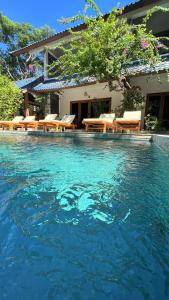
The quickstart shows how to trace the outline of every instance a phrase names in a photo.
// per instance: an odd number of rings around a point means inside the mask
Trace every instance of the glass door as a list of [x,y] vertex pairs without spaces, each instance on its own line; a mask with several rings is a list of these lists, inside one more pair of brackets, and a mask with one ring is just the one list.
[[163,126],[167,129],[169,129],[169,95],[165,95],[164,98],[163,113]]
[[86,118],[90,117],[90,105],[89,101],[74,101],[70,103],[70,110],[71,114],[74,114],[76,116],[75,119],[74,123],[78,126],[76,127],[79,128],[83,127],[82,122],[83,119]]
[[55,94],[51,94],[50,97],[50,104],[51,114],[58,114],[59,116],[59,96]]
[[161,96],[159,95],[153,95],[148,97],[147,105],[146,114],[150,114],[151,116],[159,118],[160,110]]
[[78,128],[79,126],[79,103],[77,102],[71,102],[71,106],[70,110],[71,114],[75,115],[75,119],[74,122],[77,126]]
[[111,109],[111,98],[105,99],[96,99],[90,100],[74,101],[70,103],[70,108],[71,114],[75,114],[76,115],[75,122],[76,123],[78,128],[83,128],[82,120],[85,118],[97,118],[103,113],[110,113]]
[[169,129],[169,93],[162,93],[160,94],[148,95],[148,97],[146,107],[146,115],[149,114],[154,117],[155,117],[159,120],[162,127],[166,129]]
[[97,118],[101,115],[100,114],[106,113],[110,113],[111,107],[111,100],[109,99],[103,100],[104,99],[100,100],[93,100],[91,103],[91,117],[93,118]]
[[89,109],[89,105],[90,105],[89,101],[84,101],[86,102],[81,102],[80,105],[80,112],[79,121],[80,127],[84,127],[82,123],[83,119],[86,118],[90,117]]

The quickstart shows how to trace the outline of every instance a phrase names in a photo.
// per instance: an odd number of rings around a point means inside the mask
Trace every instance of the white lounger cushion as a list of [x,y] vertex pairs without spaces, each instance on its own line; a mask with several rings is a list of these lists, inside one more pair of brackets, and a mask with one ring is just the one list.
[[15,118],[11,121],[0,121],[1,122],[5,123],[3,124],[8,124],[9,122],[16,123],[17,123],[23,120],[25,118],[22,116],[18,116],[14,117]]
[[30,122],[35,121],[35,116],[28,116],[22,121],[26,122]]
[[141,111],[135,111],[127,112],[128,111],[124,112],[123,118],[127,120],[141,120]]
[[125,112],[124,113],[123,118],[118,118],[116,119],[117,121],[124,120],[122,121],[127,120],[127,121],[134,120],[141,120],[141,111],[127,111]]
[[51,121],[56,119],[57,115],[58,114],[48,114],[45,118],[44,120],[47,121]]
[[[56,124],[56,122],[59,123],[66,123],[71,124],[73,121],[75,117],[75,115],[64,115],[62,119],[60,120],[56,120],[57,114],[56,114],[54,119],[49,118],[51,119],[45,119],[48,117],[46,116],[47,117],[43,120],[39,120],[39,122],[44,123],[42,122],[46,123],[44,122],[48,121],[52,123],[52,121],[55,121]],[[52,116],[54,116],[53,114]]]
[[111,114],[102,114],[98,117],[100,118],[87,118],[82,120],[85,122],[93,122],[94,124],[94,121],[104,121],[112,123],[113,122],[115,118],[115,114],[113,113]]
[[83,119],[83,122],[87,122],[85,121],[89,122],[93,122],[94,124],[94,121],[103,121],[103,119],[97,118],[87,118]]
[[110,113],[112,114],[101,114],[99,118],[99,119],[104,120],[110,122],[114,121],[115,117],[115,113]]
[[12,122],[17,123],[23,120],[25,118],[22,116],[18,116],[14,117],[14,119],[12,121]]
[[61,122],[65,123],[70,124],[74,121],[75,117],[75,115],[64,115],[62,119],[61,118]]

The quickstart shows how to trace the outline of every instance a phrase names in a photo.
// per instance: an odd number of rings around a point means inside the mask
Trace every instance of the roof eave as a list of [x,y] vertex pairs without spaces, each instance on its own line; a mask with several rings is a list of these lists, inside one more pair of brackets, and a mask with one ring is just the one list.
[[[39,90],[29,89],[29,91],[34,93],[36,94],[40,94],[52,92],[57,92],[69,89],[73,89],[78,88],[85,86],[93,85],[97,83],[96,81],[92,81],[94,82],[89,82],[84,84],[80,84],[72,86],[68,86],[60,88],[54,88]],[[165,69],[166,70],[157,71],[159,72],[154,71],[150,72],[140,72],[133,74],[135,73],[128,75],[128,76],[132,78],[132,77],[149,76],[157,74],[157,75],[168,73],[169,70]],[[102,83],[106,83],[106,81],[102,81]]]
[[[33,50],[42,47],[47,45],[45,44],[51,43],[66,37],[70,35],[70,29],[61,32],[56,34],[50,37],[35,43],[22,48],[15,51],[10,52],[11,55],[15,56],[19,56],[21,54],[27,53]],[[86,26],[85,24],[81,24],[71,29],[72,31],[76,32],[82,30],[86,28]]]
[[[14,56],[18,56],[21,54],[27,53],[37,48],[44,46],[49,43],[53,42],[70,35],[70,33],[69,29],[54,35],[50,37],[35,43],[22,48],[15,51],[10,52],[10,54]],[[141,0],[137,2],[126,6],[124,9],[122,14],[124,15],[135,10],[142,8],[149,5],[154,4],[160,1],[160,0]],[[86,24],[80,24],[73,28],[72,29],[72,30],[77,32],[86,28]],[[107,18],[109,14],[105,14],[105,18]]]
[[97,81],[94,81],[86,83],[76,85],[61,87],[63,88],[53,88],[40,90],[36,90],[32,89],[32,92],[37,93],[45,93],[49,92],[60,91],[68,89],[72,89],[81,87],[86,86],[92,85],[97,83],[95,82]]

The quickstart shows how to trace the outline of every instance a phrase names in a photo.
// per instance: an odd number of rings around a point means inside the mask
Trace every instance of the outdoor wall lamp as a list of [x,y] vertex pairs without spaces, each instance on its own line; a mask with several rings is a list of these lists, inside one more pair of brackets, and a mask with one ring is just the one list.
[[84,96],[90,98],[90,96],[87,92],[86,90],[84,93]]

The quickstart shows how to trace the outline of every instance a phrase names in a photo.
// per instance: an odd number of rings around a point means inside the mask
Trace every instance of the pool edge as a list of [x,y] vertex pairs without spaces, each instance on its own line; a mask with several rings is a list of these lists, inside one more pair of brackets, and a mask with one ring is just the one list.
[[17,135],[30,136],[34,136],[39,137],[37,136],[52,137],[58,137],[77,138],[88,138],[97,139],[116,140],[121,140],[140,141],[144,141],[151,142],[152,140],[152,135],[150,134],[139,133],[137,134],[132,133],[128,134],[120,133],[94,133],[71,131],[61,132],[52,132],[32,131],[0,131],[0,135]]

